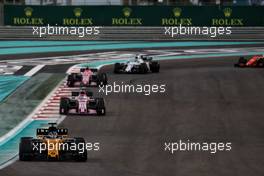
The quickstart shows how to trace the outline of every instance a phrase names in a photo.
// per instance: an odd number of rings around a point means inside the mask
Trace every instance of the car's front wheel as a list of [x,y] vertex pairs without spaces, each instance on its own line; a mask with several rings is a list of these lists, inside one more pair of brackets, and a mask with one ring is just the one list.
[[19,160],[22,161],[27,161],[32,160],[32,152],[33,148],[31,147],[33,146],[32,139],[34,138],[30,137],[22,137],[20,141],[19,148]]
[[[76,150],[75,161],[83,162],[86,162],[88,157],[87,156],[87,151],[85,147],[82,149],[79,148]],[[84,138],[78,137],[77,138],[76,136],[75,141],[76,146],[80,146],[80,144],[84,146],[86,145]]]
[[68,106],[69,104],[69,99],[65,97],[62,97],[60,100],[60,112],[58,113],[65,115],[67,115],[69,110]]

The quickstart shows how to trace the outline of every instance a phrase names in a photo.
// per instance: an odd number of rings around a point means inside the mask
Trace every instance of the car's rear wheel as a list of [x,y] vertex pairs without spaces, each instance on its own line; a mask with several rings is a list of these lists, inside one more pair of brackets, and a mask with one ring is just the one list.
[[98,74],[98,80],[97,84],[100,85],[106,85],[108,80],[107,81],[107,77],[106,73],[102,73]]
[[106,109],[105,108],[101,108],[96,110],[97,111],[97,115],[98,115],[102,116],[106,114]]
[[151,72],[156,73],[158,73],[160,68],[160,66],[158,62],[150,62],[150,68]]
[[104,103],[104,99],[102,98],[97,98],[96,101],[96,109],[97,115],[105,115],[106,113],[106,109]]
[[144,74],[148,72],[148,68],[146,64],[147,63],[141,63],[139,67],[139,72],[142,74]]
[[76,74],[70,74],[69,76],[68,74],[67,82],[67,86],[70,87],[74,87],[74,83],[76,78]]
[[260,67],[264,67],[264,57],[263,59],[259,59],[257,63],[257,66]]

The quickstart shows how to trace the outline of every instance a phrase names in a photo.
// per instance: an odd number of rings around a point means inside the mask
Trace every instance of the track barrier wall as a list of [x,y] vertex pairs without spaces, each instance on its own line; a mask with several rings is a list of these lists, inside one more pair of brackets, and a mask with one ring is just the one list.
[[12,26],[46,26],[47,24],[51,25],[66,26],[175,26],[179,25],[188,26],[234,26],[238,27],[247,26],[264,26],[264,7],[258,6],[126,6],[49,6],[26,6],[4,5],[4,24]]
[[0,3],[0,25],[1,27],[4,23],[4,7],[2,3]]

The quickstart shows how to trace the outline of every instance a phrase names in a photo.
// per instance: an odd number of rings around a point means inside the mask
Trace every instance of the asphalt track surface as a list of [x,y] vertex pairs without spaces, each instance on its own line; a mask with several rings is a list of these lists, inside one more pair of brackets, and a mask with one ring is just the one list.
[[[71,136],[83,136],[87,142],[100,142],[100,151],[93,151],[88,153],[88,161],[84,163],[72,162],[22,162],[18,161],[0,171],[0,175],[6,176],[21,175],[47,175],[51,176],[72,175],[115,176],[119,175],[126,176],[138,175],[147,176],[169,176],[173,175],[218,176],[247,176],[251,175],[258,176],[264,175],[264,149],[264,123],[263,119],[264,95],[263,91],[264,87],[264,70],[248,68],[242,69],[232,67],[237,58],[213,58],[209,59],[161,61],[161,70],[160,74],[136,75],[112,75],[112,66],[102,68],[108,73],[110,81],[122,82],[133,84],[166,84],[166,93],[147,96],[141,94],[115,93],[105,96],[106,101],[107,113],[106,117],[97,117],[69,116],[62,122],[61,126],[69,128]],[[164,151],[164,142],[176,142],[181,139],[197,142],[232,142],[232,150],[213,154],[198,151],[169,153]]]

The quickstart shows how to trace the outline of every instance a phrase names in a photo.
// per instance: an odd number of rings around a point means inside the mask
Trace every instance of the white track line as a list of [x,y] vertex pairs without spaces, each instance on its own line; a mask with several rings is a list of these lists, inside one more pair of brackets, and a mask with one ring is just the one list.
[[36,66],[26,73],[25,72],[24,76],[30,76],[31,77],[32,76],[44,67],[46,65],[38,65]]

